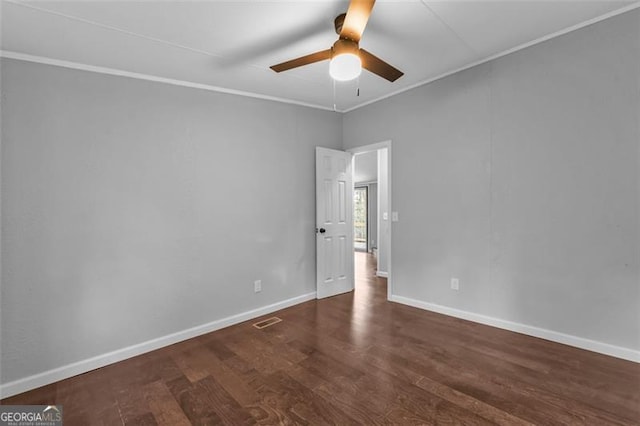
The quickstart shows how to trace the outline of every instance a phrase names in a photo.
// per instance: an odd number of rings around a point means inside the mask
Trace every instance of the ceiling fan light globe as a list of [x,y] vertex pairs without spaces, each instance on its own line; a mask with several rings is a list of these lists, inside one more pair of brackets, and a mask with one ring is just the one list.
[[334,80],[341,81],[347,81],[355,79],[361,74],[362,68],[360,57],[358,55],[351,53],[343,53],[345,54],[340,54],[333,57],[330,63],[329,70],[330,75]]

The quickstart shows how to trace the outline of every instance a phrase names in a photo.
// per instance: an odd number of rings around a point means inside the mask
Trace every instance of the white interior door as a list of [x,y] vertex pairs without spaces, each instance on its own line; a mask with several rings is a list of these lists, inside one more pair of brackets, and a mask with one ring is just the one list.
[[354,290],[353,217],[353,192],[352,153],[316,147],[316,206],[317,228],[316,232],[317,242],[317,298],[324,298]]

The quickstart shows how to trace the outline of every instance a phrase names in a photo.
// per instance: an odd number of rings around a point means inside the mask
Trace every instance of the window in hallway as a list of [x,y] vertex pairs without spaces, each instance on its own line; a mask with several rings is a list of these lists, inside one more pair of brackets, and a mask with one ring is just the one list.
[[367,199],[367,186],[362,187],[356,187],[354,190],[354,244],[355,250],[362,251],[367,251],[367,242],[368,234],[367,230],[368,226],[367,220],[368,214],[367,208],[368,204]]

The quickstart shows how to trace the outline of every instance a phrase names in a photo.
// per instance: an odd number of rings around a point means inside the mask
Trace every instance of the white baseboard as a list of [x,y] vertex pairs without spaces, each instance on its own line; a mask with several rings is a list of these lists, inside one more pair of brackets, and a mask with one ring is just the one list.
[[376,272],[376,276],[386,278],[388,278],[388,272],[377,270]]
[[427,302],[395,295],[392,295],[389,300],[398,303],[446,315],[471,321],[519,333],[536,337],[555,342],[627,360],[640,363],[640,351],[613,345],[566,334],[497,318],[487,316]]
[[198,326],[144,342],[94,357],[63,366],[4,384],[0,385],[0,398],[5,398],[58,381],[136,356],[198,336],[236,324],[317,298],[316,293],[312,292],[266,306],[231,316]]

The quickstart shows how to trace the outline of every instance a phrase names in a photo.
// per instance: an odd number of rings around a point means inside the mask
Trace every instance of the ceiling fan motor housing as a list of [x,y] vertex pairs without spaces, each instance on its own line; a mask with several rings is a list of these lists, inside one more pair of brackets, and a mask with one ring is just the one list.
[[343,54],[352,54],[358,56],[359,52],[359,46],[357,42],[348,39],[344,39],[340,38],[333,44],[332,51],[332,57]]

